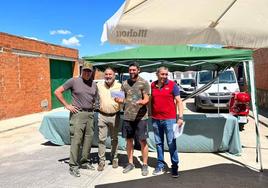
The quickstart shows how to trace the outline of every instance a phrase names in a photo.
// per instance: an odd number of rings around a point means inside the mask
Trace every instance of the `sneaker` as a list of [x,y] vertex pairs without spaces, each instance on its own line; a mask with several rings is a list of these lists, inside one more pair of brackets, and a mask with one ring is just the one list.
[[103,171],[104,169],[105,163],[104,162],[100,162],[97,169],[99,171]]
[[127,173],[135,168],[134,164],[128,163],[128,165],[124,168],[123,173]]
[[90,163],[89,162],[81,164],[81,167],[82,169],[95,170],[95,167]]
[[147,176],[149,172],[148,169],[148,165],[147,164],[143,164],[141,170],[142,176]]
[[178,169],[177,168],[175,169],[176,168],[172,169],[172,177],[174,178],[178,178],[179,176]]
[[160,175],[165,173],[165,172],[164,168],[160,168],[159,167],[155,168],[155,169],[152,174],[155,175]]
[[112,168],[118,168],[118,160],[114,159],[112,162]]
[[71,175],[75,177],[80,177],[80,175],[81,177],[80,172],[78,168],[69,168],[69,171],[70,175]]

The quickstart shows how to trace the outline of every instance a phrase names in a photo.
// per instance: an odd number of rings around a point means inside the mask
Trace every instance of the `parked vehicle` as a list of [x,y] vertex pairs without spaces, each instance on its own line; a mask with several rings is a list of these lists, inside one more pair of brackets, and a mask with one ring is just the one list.
[[[229,109],[229,101],[231,97],[233,92],[240,92],[239,87],[235,73],[233,68],[230,68],[220,74],[219,78],[219,82],[217,81],[214,82],[209,89],[208,89],[195,97],[195,103],[196,111],[199,111],[203,109],[218,109],[216,108],[225,109]],[[196,75],[196,81],[195,88],[196,90],[200,88],[211,81],[213,78],[213,72],[211,71],[199,71]]]
[[126,80],[129,79],[129,73],[126,73],[120,74],[120,77],[116,72],[116,78],[115,79],[119,81],[121,83],[122,83]]
[[179,85],[180,87],[180,95],[181,97],[185,97],[189,95],[193,92],[195,88],[194,88],[193,84],[195,81],[194,79],[190,78],[184,78],[180,79],[178,86]]

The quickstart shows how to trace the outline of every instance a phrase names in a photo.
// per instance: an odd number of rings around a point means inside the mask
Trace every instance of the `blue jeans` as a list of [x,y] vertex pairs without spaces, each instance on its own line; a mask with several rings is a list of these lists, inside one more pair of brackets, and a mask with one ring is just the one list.
[[165,163],[164,158],[164,133],[166,134],[167,144],[168,144],[170,156],[172,164],[172,169],[178,169],[179,158],[178,157],[178,151],[176,145],[176,139],[174,139],[173,130],[173,124],[176,123],[176,119],[174,119],[162,120],[152,119],[152,123],[154,132],[155,141],[157,152],[157,168],[164,168]]

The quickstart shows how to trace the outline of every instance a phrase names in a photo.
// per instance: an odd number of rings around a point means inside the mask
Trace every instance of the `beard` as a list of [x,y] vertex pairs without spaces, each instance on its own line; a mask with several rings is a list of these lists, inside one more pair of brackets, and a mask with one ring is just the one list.
[[130,74],[130,78],[132,79],[136,79],[138,76],[138,74]]
[[112,84],[114,81],[114,79],[110,78],[106,79],[105,78],[105,83],[108,85]]

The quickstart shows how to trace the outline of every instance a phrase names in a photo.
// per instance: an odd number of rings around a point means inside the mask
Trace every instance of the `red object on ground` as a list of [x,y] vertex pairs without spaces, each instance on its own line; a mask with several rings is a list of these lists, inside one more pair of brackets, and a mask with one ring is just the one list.
[[232,96],[229,103],[229,112],[233,115],[243,116],[247,116],[249,113],[250,106],[249,108],[250,97],[248,93],[244,92],[235,92],[231,94],[233,95]]

